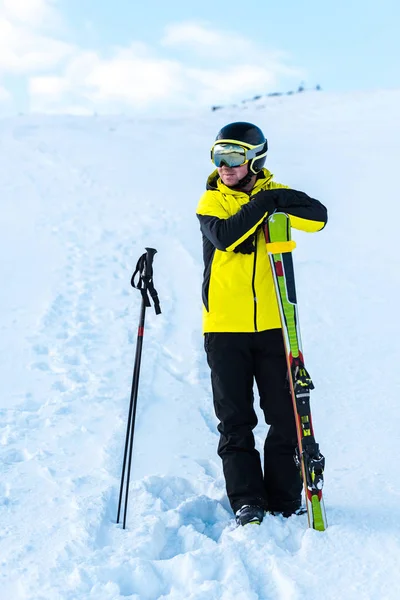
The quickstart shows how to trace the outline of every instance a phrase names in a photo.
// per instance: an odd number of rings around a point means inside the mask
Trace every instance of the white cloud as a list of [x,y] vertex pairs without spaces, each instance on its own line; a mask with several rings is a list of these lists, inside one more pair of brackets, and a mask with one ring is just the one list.
[[199,99],[202,104],[214,104],[217,98],[219,102],[228,102],[235,98],[237,99],[239,89],[241,98],[255,90],[260,90],[271,89],[271,86],[276,85],[278,77],[275,71],[249,64],[234,66],[221,70],[190,69],[187,76],[195,82],[195,89],[197,89]]
[[16,25],[5,19],[0,17],[0,73],[29,73],[33,71],[44,71],[56,66],[67,57],[73,53],[74,49],[71,45],[55,39],[35,33],[24,27]]
[[29,90],[32,95],[35,95],[52,98],[58,98],[68,90],[68,83],[66,79],[61,77],[53,76],[39,76],[30,78],[29,83]]
[[49,76],[31,77],[29,81],[29,91],[32,97],[32,108],[37,111],[52,109],[61,108],[64,101],[70,104],[71,98],[78,103],[80,98],[84,107],[89,103],[93,110],[112,110],[111,105],[122,108],[142,108],[154,102],[166,101],[180,91],[180,65],[171,61],[144,56],[144,48],[135,46],[128,49],[117,49],[111,58],[103,59],[93,52],[84,52],[73,57],[67,66],[62,76]]
[[50,26],[54,29],[59,21],[55,7],[50,0],[0,0],[0,73],[26,74],[34,72],[46,71],[58,65],[75,51],[73,46],[46,33],[46,29]]
[[172,24],[166,27],[166,33],[161,43],[165,46],[181,47],[184,46],[200,51],[205,51],[209,54],[213,54],[216,59],[221,58],[221,54],[215,54],[216,51],[223,54],[225,56],[231,51],[236,51],[241,49],[241,42],[248,46],[248,41],[242,38],[240,35],[232,34],[211,29],[208,25],[204,25],[194,22],[183,22],[185,23]]
[[[186,56],[181,59],[172,60],[165,57],[165,50],[161,55],[142,43],[134,43],[127,47],[114,48],[110,57],[105,58],[93,51],[77,52],[70,59],[61,76],[55,77],[51,75],[31,78],[29,87],[32,97],[32,108],[36,111],[61,110],[66,105],[91,107],[93,111],[114,111],[128,108],[139,109],[150,108],[158,105],[187,107],[191,105],[206,105],[237,101],[247,96],[277,88],[279,79],[282,75],[300,77],[304,74],[286,64],[286,58],[277,53],[268,53],[259,48],[251,41],[228,32],[220,32],[193,23],[169,26],[161,43],[164,47],[173,46],[186,50],[188,45],[197,54],[209,53],[213,58],[210,67],[207,61],[194,61]],[[215,54],[219,57],[220,61],[215,61]]]
[[114,98],[130,102],[134,105],[142,105],[155,100],[163,100],[175,92],[177,82],[179,78],[179,66],[169,60],[136,57],[135,53],[123,51],[116,54],[112,59],[99,61],[87,76],[86,85],[92,89],[92,97],[101,99]]
[[[288,66],[286,57],[276,53],[268,53],[241,35],[193,22],[188,22],[168,26],[158,49],[136,41],[125,47],[105,48],[106,56],[94,49],[85,50],[63,40],[60,31],[61,18],[54,0],[0,0],[0,74],[26,76],[30,101],[29,109],[38,112],[116,112],[122,110],[147,110],[156,106],[183,107],[231,102],[256,93],[263,93],[276,86],[281,75],[301,77],[301,73]],[[167,57],[169,47],[174,49],[174,60]]]
[[[191,80],[191,88],[196,90],[198,102],[210,104],[234,101],[247,96],[278,89],[281,76],[292,78],[303,79],[304,71],[290,65],[289,58],[284,52],[270,51],[237,32],[218,30],[209,25],[195,22],[185,22],[168,26],[162,42],[164,47],[172,47],[185,53],[187,58],[188,52],[195,58],[196,67],[186,66],[185,71],[186,79]],[[199,67],[199,56],[203,66]]]
[[22,23],[33,25],[42,25],[48,22],[54,21],[57,17],[56,8],[53,1],[48,0],[0,0],[0,13],[7,17],[9,19]]
[[289,57],[283,52],[269,51],[239,33],[232,31],[222,31],[211,27],[210,25],[190,21],[167,26],[165,35],[161,42],[164,47],[182,48],[187,54],[188,50],[195,54],[212,59],[214,65],[222,65],[226,62],[230,63],[247,64],[263,66],[266,70],[297,74],[297,70],[287,65]]

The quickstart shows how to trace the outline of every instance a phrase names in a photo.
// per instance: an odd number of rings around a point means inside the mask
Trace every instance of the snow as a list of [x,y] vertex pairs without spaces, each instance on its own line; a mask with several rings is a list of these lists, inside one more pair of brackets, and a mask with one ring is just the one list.
[[[247,108],[141,120],[125,117],[20,117],[0,121],[0,251],[0,384],[0,598],[6,600],[157,600],[295,600],[299,599],[396,600],[400,583],[400,469],[398,457],[399,337],[398,301],[400,285],[397,251],[400,210],[396,182],[400,157],[399,90],[351,94],[309,94],[263,100]],[[329,528],[323,533],[307,529],[307,516],[287,518],[267,516],[260,527],[235,528],[216,451],[218,439],[201,333],[201,238],[194,212],[212,164],[208,161],[210,143],[221,125],[235,119],[255,121],[267,132],[270,143],[268,165],[277,180],[316,196],[329,207],[329,225],[315,236],[296,232],[295,263],[303,343],[307,365],[315,383],[312,402],[315,431],[327,461],[324,492]],[[154,276],[163,315],[147,310],[127,526],[125,531],[115,523],[141,295],[130,287],[130,276],[145,247],[155,247]],[[261,419],[255,435],[260,448],[267,429]]]

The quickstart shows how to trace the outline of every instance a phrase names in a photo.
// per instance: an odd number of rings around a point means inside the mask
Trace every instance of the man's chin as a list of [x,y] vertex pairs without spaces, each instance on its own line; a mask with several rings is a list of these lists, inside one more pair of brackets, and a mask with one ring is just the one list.
[[222,176],[221,178],[223,182],[223,183],[230,184],[236,184],[237,182],[237,177],[235,176]]

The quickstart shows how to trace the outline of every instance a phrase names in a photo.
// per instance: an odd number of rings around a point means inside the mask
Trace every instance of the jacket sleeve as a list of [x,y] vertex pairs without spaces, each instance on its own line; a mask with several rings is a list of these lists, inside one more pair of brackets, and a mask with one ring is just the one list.
[[197,211],[197,216],[200,222],[200,227],[202,232],[211,242],[218,249],[224,251],[233,251],[241,242],[254,233],[257,228],[264,220],[268,214],[269,210],[272,212],[273,208],[272,204],[265,198],[259,197],[246,204],[233,216],[228,215],[218,200],[217,193],[208,190],[201,199]]
[[323,204],[304,193],[275,182],[271,182],[271,187],[267,190],[263,190],[253,196],[247,204],[243,205],[235,215],[231,216],[226,212],[219,200],[219,193],[212,191],[204,192],[197,209],[197,216],[200,222],[201,231],[217,249],[224,251],[233,251],[246,239],[253,234],[266,217],[276,209],[285,212],[290,216],[291,227],[308,232],[316,232],[322,229],[327,223],[327,210]]
[[328,219],[327,210],[325,206],[319,201],[310,197],[306,193],[288,188],[275,190],[277,206],[277,209],[287,213],[290,218],[291,226],[296,229],[302,230],[306,232],[315,232],[324,228]]

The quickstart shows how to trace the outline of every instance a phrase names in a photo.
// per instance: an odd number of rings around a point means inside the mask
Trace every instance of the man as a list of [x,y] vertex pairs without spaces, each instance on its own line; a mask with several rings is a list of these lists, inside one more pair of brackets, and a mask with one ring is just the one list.
[[[238,524],[261,523],[266,510],[289,516],[300,509],[302,485],[300,475],[293,458],[297,442],[295,422],[287,376],[287,368],[279,312],[262,225],[265,219],[276,209],[289,214],[292,227],[309,232],[321,230],[327,222],[327,211],[323,205],[305,194],[273,181],[273,175],[264,167],[268,144],[263,132],[252,123],[234,122],[221,129],[211,150],[211,158],[217,169],[208,177],[207,188],[196,210],[203,236],[204,278],[202,291],[203,303],[203,326],[207,359],[210,368],[215,411],[219,422],[220,439],[217,453],[222,459],[228,497]],[[261,408],[270,427],[264,446],[264,472],[254,441],[253,430],[257,423],[253,393],[254,379],[258,387]]]

